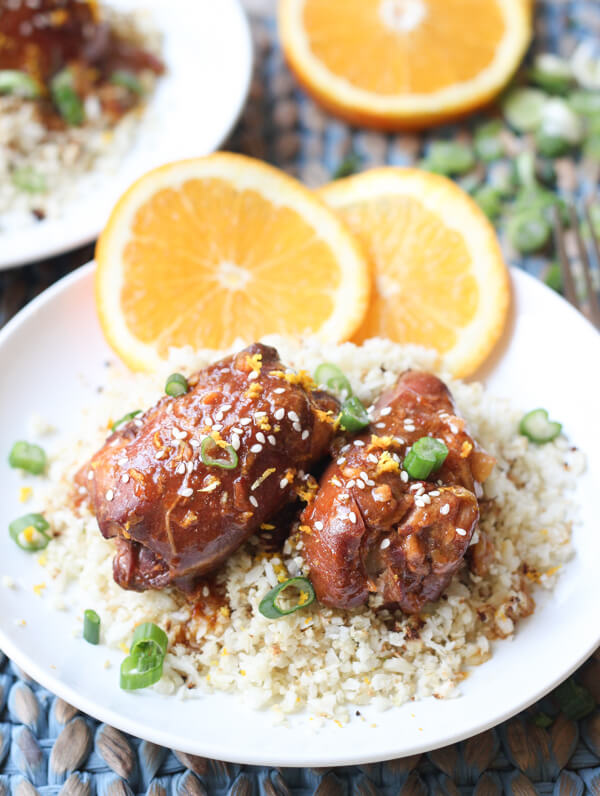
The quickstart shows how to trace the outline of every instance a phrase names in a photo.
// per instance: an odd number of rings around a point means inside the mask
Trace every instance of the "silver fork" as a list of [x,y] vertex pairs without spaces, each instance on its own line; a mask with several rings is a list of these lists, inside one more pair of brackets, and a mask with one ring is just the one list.
[[[556,245],[562,274],[565,298],[589,320],[596,328],[600,329],[600,305],[593,281],[591,264],[588,250],[581,234],[578,217],[574,206],[569,203],[568,208],[572,230],[575,236],[579,258],[583,272],[586,290],[586,297],[580,297],[575,287],[574,264],[568,256],[565,241],[565,231],[559,208],[555,208],[555,222],[554,229]],[[589,202],[585,206],[585,214],[589,228],[597,264],[600,268],[600,241],[595,232]]]

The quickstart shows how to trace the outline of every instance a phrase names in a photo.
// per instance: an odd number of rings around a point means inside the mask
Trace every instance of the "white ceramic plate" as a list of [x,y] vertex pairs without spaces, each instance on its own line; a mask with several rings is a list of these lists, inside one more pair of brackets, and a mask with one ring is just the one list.
[[[85,712],[133,734],[172,748],[214,758],[253,764],[319,766],[368,762],[413,754],[463,739],[498,723],[530,704],[571,673],[600,643],[598,608],[600,604],[600,536],[598,532],[600,468],[600,424],[598,418],[600,336],[566,303],[536,280],[516,270],[512,274],[515,302],[514,317],[502,351],[484,376],[489,389],[529,408],[543,406],[564,423],[566,433],[589,455],[589,471],[581,480],[579,495],[583,524],[574,531],[575,559],[565,567],[555,592],[539,602],[535,615],[520,624],[515,640],[495,643],[493,659],[471,671],[460,698],[444,701],[430,699],[380,713],[369,707],[361,707],[362,716],[343,728],[331,723],[316,733],[306,716],[291,718],[287,727],[273,726],[271,714],[245,708],[234,695],[216,695],[188,701],[160,697],[152,692],[124,693],[118,687],[118,666],[123,654],[88,645],[72,635],[74,617],[53,611],[48,601],[35,596],[31,587],[41,576],[39,567],[11,541],[6,531],[8,522],[25,511],[17,499],[19,476],[6,465],[6,454],[15,439],[26,437],[27,419],[35,411],[64,429],[83,405],[93,400],[95,386],[103,381],[103,362],[111,356],[96,320],[93,296],[93,266],[86,266],[52,287],[30,304],[0,334],[0,418],[0,576],[9,573],[20,583],[16,591],[0,587],[0,647],[36,680]],[[102,668],[107,657],[114,663],[109,670]]]
[[132,147],[118,166],[116,173],[102,174],[94,173],[83,178],[80,195],[65,208],[62,216],[0,234],[0,269],[51,256],[78,247],[97,237],[117,199],[134,180],[151,169],[169,161],[208,154],[221,145],[235,124],[247,96],[252,66],[252,45],[248,22],[238,0],[147,0],[142,4],[137,0],[106,0],[108,5],[123,12],[144,7],[154,25],[163,35],[163,56],[168,72],[157,82],[157,89],[150,101]]

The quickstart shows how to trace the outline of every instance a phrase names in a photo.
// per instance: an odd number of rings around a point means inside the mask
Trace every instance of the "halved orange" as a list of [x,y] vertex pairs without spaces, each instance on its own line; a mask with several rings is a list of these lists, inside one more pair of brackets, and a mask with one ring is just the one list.
[[99,318],[109,343],[132,369],[151,370],[167,359],[170,347],[226,348],[239,339],[249,342],[271,333],[291,335],[313,334],[325,341],[338,342],[350,338],[362,321],[369,301],[369,268],[359,244],[333,211],[299,183],[271,166],[241,155],[219,153],[206,157],[169,164],[144,175],[126,192],[115,207],[97,245],[96,295]]
[[384,129],[418,128],[455,118],[487,103],[507,84],[522,59],[531,38],[531,9],[526,0],[337,0],[278,0],[279,30],[286,58],[301,84],[331,112],[358,124]]
[[418,170],[387,167],[373,170],[329,184],[319,191],[327,203],[336,210],[362,242],[370,258],[373,280],[371,303],[363,324],[354,336],[356,343],[371,337],[385,337],[398,342],[419,344],[439,351],[449,369],[460,378],[473,373],[491,351],[505,326],[510,301],[509,277],[494,229],[477,205],[453,182],[443,177]]

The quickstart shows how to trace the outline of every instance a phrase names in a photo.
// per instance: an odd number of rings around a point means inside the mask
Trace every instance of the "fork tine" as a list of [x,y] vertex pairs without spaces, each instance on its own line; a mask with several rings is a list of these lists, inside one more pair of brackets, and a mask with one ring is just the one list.
[[573,278],[570,268],[570,263],[566,251],[564,236],[564,228],[561,217],[559,207],[554,207],[555,225],[554,229],[555,233],[555,240],[562,274],[565,297],[573,306],[579,309]]
[[587,292],[588,304],[588,312],[586,313],[591,322],[598,327],[600,326],[600,307],[592,279],[591,265],[587,249],[584,242],[580,231],[579,222],[575,209],[572,205],[569,208],[571,218],[571,222],[574,230],[585,279]]

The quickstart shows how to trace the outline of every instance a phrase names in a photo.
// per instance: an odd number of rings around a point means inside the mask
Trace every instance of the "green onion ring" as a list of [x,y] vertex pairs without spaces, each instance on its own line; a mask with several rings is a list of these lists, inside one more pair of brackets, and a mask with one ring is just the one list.
[[[9,533],[11,537],[21,549],[30,552],[40,551],[46,548],[50,540],[50,536],[46,532],[51,527],[42,514],[36,513],[31,513],[22,516],[16,519],[9,524]],[[28,534],[31,538],[27,538]]]
[[[262,599],[259,605],[259,610],[262,615],[271,619],[276,619],[293,613],[311,604],[315,599],[315,591],[310,581],[306,577],[297,576],[289,579],[279,584],[268,592],[266,596]],[[287,610],[280,608],[277,604],[277,600],[281,593],[290,587],[295,587],[300,590],[300,596],[298,604]],[[302,601],[303,596],[307,597]]]
[[89,643],[95,645],[99,644],[100,634],[100,618],[96,611],[87,608],[84,612],[83,633],[83,638]]
[[336,392],[350,397],[353,393],[350,383],[342,371],[335,365],[331,363],[323,363],[317,367],[314,376],[315,382],[319,385],[323,385]]
[[[222,447],[218,445],[212,437],[208,436],[203,439],[201,444],[200,451],[201,458],[204,464],[209,467],[217,467],[228,470],[237,468],[239,459],[235,450],[232,446],[228,444]],[[215,458],[210,455],[209,450],[212,446],[218,451],[222,451],[227,454],[229,459]]]
[[122,425],[128,422],[134,418],[138,415],[141,414],[142,410],[138,409],[127,413],[117,420],[112,424],[111,429],[114,432]]
[[539,444],[544,444],[553,440],[562,432],[562,425],[557,422],[549,420],[549,416],[547,410],[540,408],[531,411],[524,416],[521,421],[519,427],[519,432],[533,442]]
[[403,463],[403,467],[408,473],[411,478],[418,480],[425,480],[433,472],[440,469],[444,462],[448,454],[448,448],[444,443],[437,439],[430,437],[422,437],[413,444],[407,453]]
[[124,690],[135,690],[148,687],[158,682],[162,678],[164,658],[163,656],[153,656],[143,655],[139,656],[129,655],[122,661],[120,669],[120,687]]
[[366,428],[369,424],[369,418],[365,408],[361,401],[356,396],[352,396],[343,402],[342,407],[342,413],[340,419],[340,425],[343,430],[351,432],[356,432]]
[[189,385],[187,380],[181,373],[173,373],[168,378],[166,382],[165,389],[166,394],[172,397],[176,397],[185,394],[189,391]]
[[10,452],[8,460],[11,467],[21,469],[32,474],[38,475],[44,472],[46,465],[46,455],[44,451],[40,446],[24,441],[16,441]]

